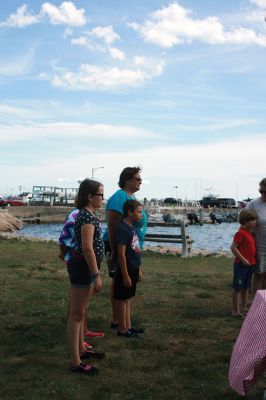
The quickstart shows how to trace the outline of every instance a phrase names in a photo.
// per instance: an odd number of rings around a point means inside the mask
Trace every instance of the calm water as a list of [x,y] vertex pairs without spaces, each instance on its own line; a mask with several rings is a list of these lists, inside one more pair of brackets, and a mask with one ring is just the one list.
[[[220,224],[205,224],[202,226],[192,225],[187,227],[187,231],[194,241],[193,248],[202,249],[213,251],[230,251],[230,247],[234,234],[238,229],[239,223],[222,223]],[[47,239],[55,240],[57,241],[63,225],[61,224],[43,224],[39,225],[28,225],[16,233],[22,236],[39,237]],[[158,227],[147,228],[149,233],[176,233],[180,234],[180,228]],[[180,244],[172,244],[170,245],[180,247]],[[156,244],[154,243],[150,243],[151,246]],[[147,247],[150,244],[146,243]],[[104,229],[105,224],[103,224]]]

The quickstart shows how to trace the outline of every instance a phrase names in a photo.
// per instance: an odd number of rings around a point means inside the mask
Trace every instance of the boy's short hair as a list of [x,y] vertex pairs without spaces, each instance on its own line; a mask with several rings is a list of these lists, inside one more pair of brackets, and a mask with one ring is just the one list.
[[136,200],[132,199],[130,199],[125,202],[123,206],[123,216],[126,217],[127,217],[129,212],[133,212],[134,211],[140,206],[142,206],[140,202]]
[[255,220],[259,217],[258,216],[257,212],[251,209],[246,208],[242,210],[241,210],[238,217],[238,220],[241,225],[243,225],[248,222]]

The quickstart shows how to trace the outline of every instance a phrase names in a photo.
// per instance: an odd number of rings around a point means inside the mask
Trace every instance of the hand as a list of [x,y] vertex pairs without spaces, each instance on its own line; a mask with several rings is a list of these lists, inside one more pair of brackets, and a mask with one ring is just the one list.
[[130,288],[132,287],[132,283],[130,278],[128,275],[125,277],[123,277],[123,284],[125,287]]
[[101,275],[97,276],[94,282],[94,288],[95,292],[99,292],[102,288],[102,282],[100,276]]
[[245,266],[251,266],[251,263],[246,259],[245,259],[242,261]]

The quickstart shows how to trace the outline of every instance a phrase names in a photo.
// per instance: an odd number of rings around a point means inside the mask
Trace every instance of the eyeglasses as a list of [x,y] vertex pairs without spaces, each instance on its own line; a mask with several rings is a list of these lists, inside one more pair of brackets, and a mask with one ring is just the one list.
[[266,190],[259,189],[259,191],[261,194],[265,194],[266,196]]
[[131,178],[137,182],[141,183],[142,181],[142,179],[137,177],[135,177]]
[[104,194],[102,193],[95,193],[94,196],[101,196],[102,198],[103,200],[104,198]]

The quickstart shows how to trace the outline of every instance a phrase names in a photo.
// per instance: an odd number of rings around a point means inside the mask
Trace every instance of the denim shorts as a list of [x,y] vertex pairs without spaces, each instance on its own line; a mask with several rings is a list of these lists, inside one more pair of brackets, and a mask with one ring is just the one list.
[[94,283],[94,279],[84,257],[77,257],[73,256],[67,263],[67,269],[69,276],[70,282],[73,287],[80,288],[90,288]]
[[254,267],[256,266],[248,266],[242,265],[244,264],[240,262],[238,263],[234,263],[233,283],[232,288],[236,290],[247,289],[251,288],[251,282],[253,273],[255,268]]

